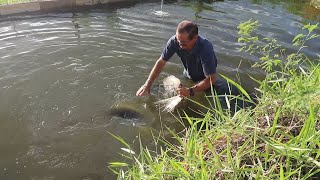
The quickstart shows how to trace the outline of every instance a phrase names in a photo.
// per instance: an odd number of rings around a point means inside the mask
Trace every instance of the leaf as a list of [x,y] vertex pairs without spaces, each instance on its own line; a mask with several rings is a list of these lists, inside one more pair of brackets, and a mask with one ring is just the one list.
[[307,40],[308,40],[320,37],[320,35],[316,34],[314,34],[310,36]]
[[136,162],[141,172],[144,172],[144,170],[143,166],[135,156],[134,159]]
[[299,66],[299,68],[304,75],[308,75],[307,74],[301,66]]
[[282,164],[280,164],[280,180],[284,180],[285,179],[284,176],[284,172]]
[[113,134],[109,132],[107,132],[111,135],[124,145],[128,148],[130,147],[129,144],[128,144],[119,136]]
[[310,23],[306,25],[301,29],[308,29],[309,33],[310,33],[314,30],[318,28],[318,25],[319,23],[312,25]]
[[260,26],[259,22],[257,21],[253,21],[250,19],[251,20],[241,23],[240,24],[237,28],[239,29],[238,34],[244,36],[250,36],[250,32],[251,33],[259,26]]
[[131,154],[135,154],[135,152],[129,149],[125,148],[122,148],[120,149],[126,152]]
[[120,179],[125,179],[125,174],[123,170],[121,168],[120,173]]
[[109,162],[109,167],[125,167],[129,165],[127,163],[119,162],[111,162],[110,164]]
[[193,125],[193,122],[188,115],[187,115],[185,111],[184,110],[185,117],[191,126]]
[[273,61],[273,62],[275,66],[278,66],[282,61],[278,59],[276,60]]
[[230,104],[229,100],[227,95],[225,95],[225,99],[228,109],[230,110],[231,107]]
[[222,77],[235,86],[239,89],[241,93],[245,95],[250,102],[254,103],[249,95],[246,91],[247,90],[245,90],[240,86],[242,85],[240,85],[234,81],[221,74]]
[[175,169],[179,170],[185,175],[189,177],[190,177],[190,174],[182,167],[181,166],[178,162],[171,160],[169,162],[171,166]]
[[295,37],[292,41],[293,42],[295,42],[301,38],[305,36],[306,35],[300,34],[299,34],[296,36]]

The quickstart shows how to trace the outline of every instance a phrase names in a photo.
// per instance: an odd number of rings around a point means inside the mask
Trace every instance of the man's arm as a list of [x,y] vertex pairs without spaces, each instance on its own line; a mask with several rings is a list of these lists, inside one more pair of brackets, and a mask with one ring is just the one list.
[[[182,88],[178,92],[180,96],[189,96],[191,91],[195,92],[201,92],[207,90],[211,85],[212,84],[214,85],[216,81],[216,73],[217,61],[213,48],[212,44],[208,41],[205,41],[204,44],[203,48],[200,53],[200,57],[203,70],[204,75],[205,73],[206,78],[190,88]],[[191,89],[193,90],[190,91],[190,89]]]
[[190,88],[192,88],[193,92],[202,92],[206,90],[210,87],[211,87],[211,84],[214,85],[216,81],[216,74],[212,74],[208,76],[203,80],[193,86],[189,88],[185,87],[182,87],[178,89],[178,94],[181,96],[187,97],[190,96]]
[[153,67],[146,82],[145,83],[136,93],[136,96],[142,96],[146,94],[150,94],[150,90],[152,85],[155,80],[159,75],[166,63],[167,62],[162,59],[163,58],[159,58]]
[[216,81],[216,74],[213,74],[206,77],[206,78],[198,83],[191,87],[192,88],[194,92],[201,92],[207,90],[210,86],[211,88],[211,84],[214,85]]

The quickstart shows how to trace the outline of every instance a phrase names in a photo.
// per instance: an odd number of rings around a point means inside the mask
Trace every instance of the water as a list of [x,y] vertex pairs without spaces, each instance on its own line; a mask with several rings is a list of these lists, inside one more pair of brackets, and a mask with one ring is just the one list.
[[169,16],[169,13],[164,11],[163,10],[163,0],[161,0],[160,11],[155,11],[154,14],[161,17],[165,16]]
[[[136,143],[139,132],[146,145],[151,142],[150,128],[159,129],[159,110],[153,105],[157,98],[151,97],[135,97],[136,91],[145,81],[156,59],[158,59],[165,43],[174,33],[177,25],[181,20],[191,19],[200,25],[200,33],[213,43],[219,61],[218,72],[235,79],[238,72],[244,86],[250,91],[254,88],[248,75],[261,79],[264,75],[261,70],[250,68],[257,58],[238,52],[240,46],[237,42],[237,28],[238,24],[251,18],[258,20],[263,24],[257,34],[268,37],[275,37],[286,47],[290,47],[291,41],[305,23],[319,21],[319,11],[305,2],[283,2],[248,1],[237,1],[207,2],[193,1],[164,2],[163,11],[167,12],[169,16],[158,16],[154,14],[159,8],[159,3],[146,3],[109,9],[94,9],[71,13],[39,15],[1,19],[0,26],[0,157],[0,179],[113,179],[112,173],[106,168],[109,161],[117,161],[121,158],[118,154],[124,146],[115,140],[108,132],[122,136],[129,143]],[[178,77],[185,84],[191,83],[182,77],[182,66],[176,55],[167,65],[155,84],[161,83],[162,79],[172,74]],[[169,114],[163,113],[160,121],[174,130],[177,126],[176,120]],[[319,50],[319,41],[312,41],[308,44],[311,48],[305,53],[314,58]],[[115,108],[136,112],[138,114],[122,114],[118,112],[110,111]]]

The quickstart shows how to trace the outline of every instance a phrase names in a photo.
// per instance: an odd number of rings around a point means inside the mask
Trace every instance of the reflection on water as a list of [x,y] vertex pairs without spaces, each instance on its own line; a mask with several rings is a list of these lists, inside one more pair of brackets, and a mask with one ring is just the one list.
[[281,5],[282,6],[289,12],[297,15],[302,16],[307,19],[320,22],[320,1],[316,0],[302,0],[298,2],[295,0],[250,0],[254,3],[258,4],[267,3],[265,2],[270,3],[274,5],[273,7],[276,8],[277,5]]
[[[0,21],[0,135],[0,179],[113,179],[114,175],[106,169],[107,162],[116,161],[122,157],[118,154],[122,146],[108,132],[121,136],[131,144],[137,144],[139,133],[146,145],[152,143],[150,128],[158,130],[166,126],[177,131],[181,128],[174,117],[167,113],[161,113],[153,103],[162,98],[158,90],[154,89],[154,95],[149,97],[135,97],[135,92],[144,82],[168,38],[174,34],[177,25],[181,20],[188,19],[195,21],[200,27],[200,33],[212,42],[219,62],[218,72],[234,79],[239,75],[243,86],[252,92],[254,85],[250,80],[248,75],[261,80],[264,76],[263,72],[257,69],[252,69],[251,65],[257,61],[257,57],[250,57],[238,51],[241,44],[237,43],[237,27],[239,23],[252,18],[259,20],[262,24],[261,30],[256,33],[262,37],[276,37],[280,43],[291,51],[296,51],[290,45],[293,38],[304,24],[319,20],[319,13],[306,1],[299,2],[291,1],[245,1],[188,1],[164,2],[162,11],[169,14],[159,16],[155,14],[159,9],[160,3],[146,3],[116,8],[87,10],[79,12],[7,18]],[[182,65],[176,55],[167,64],[155,85],[159,85],[164,77],[172,74],[176,76],[186,85],[191,85],[191,82],[182,76]],[[315,57],[319,49],[319,41],[310,41],[307,45],[311,48],[304,51],[308,56]],[[186,109],[194,106],[183,100],[180,107]]]

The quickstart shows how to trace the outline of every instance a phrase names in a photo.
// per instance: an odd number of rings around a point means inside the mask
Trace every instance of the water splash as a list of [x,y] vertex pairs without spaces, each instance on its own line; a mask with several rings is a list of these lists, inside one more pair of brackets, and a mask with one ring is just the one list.
[[160,105],[160,107],[164,107],[163,111],[170,112],[172,112],[177,105],[181,102],[182,98],[183,97],[177,96],[176,96],[162,100],[156,102],[156,104]]
[[[165,91],[166,91],[165,94],[167,97],[169,96],[170,98],[169,98],[155,102],[157,104],[162,108],[163,107],[164,107],[163,111],[169,112],[173,111],[176,106],[181,102],[182,99],[183,98],[178,95],[177,95],[176,91],[180,85],[181,83],[179,79],[172,75],[169,76],[163,80],[163,83]],[[170,96],[174,96],[172,97],[171,97]]]
[[170,13],[163,11],[163,4],[164,0],[161,0],[161,2],[160,11],[155,11],[154,14],[158,16],[164,17],[165,16],[169,16],[169,14]]
[[167,12],[166,12],[159,10],[161,11],[155,11],[154,14],[158,16],[165,17],[171,15]]
[[181,81],[179,79],[172,75],[169,76],[163,79],[163,84],[165,91],[165,97],[171,97],[177,95],[176,91],[179,87],[181,83]]

